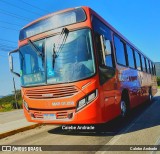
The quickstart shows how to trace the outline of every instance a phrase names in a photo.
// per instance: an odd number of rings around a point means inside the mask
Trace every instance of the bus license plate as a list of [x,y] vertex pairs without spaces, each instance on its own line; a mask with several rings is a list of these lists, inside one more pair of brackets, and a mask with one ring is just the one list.
[[55,120],[56,119],[56,115],[54,114],[44,114],[43,117],[45,120]]

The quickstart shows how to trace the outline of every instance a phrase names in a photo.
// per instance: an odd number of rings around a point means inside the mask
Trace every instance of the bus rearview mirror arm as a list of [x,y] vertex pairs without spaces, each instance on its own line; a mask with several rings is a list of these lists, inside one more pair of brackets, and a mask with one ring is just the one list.
[[15,49],[17,50],[14,50],[10,52],[9,51],[8,57],[9,55],[9,66],[11,73],[15,74],[16,76],[20,77],[20,74],[16,72],[14,72],[13,61],[12,53],[20,52],[19,51],[19,49]]

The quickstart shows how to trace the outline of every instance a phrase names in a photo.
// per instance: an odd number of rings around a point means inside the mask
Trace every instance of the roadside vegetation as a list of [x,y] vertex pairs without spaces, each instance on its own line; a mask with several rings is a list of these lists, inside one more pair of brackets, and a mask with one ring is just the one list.
[[[16,109],[16,104],[14,95],[8,95],[10,96],[6,96],[2,98],[0,98],[0,112],[4,112],[14,110],[12,109]],[[22,99],[20,90],[17,90],[17,98],[18,108],[22,108]]]
[[160,88],[160,77],[157,77],[157,82],[159,90]]

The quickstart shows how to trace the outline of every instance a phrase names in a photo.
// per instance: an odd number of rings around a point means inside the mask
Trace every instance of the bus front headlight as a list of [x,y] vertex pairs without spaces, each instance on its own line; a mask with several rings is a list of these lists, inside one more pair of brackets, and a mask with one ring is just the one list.
[[88,104],[92,102],[98,95],[98,89],[95,90],[87,95],[78,102],[77,107],[77,111],[78,111],[84,107]]

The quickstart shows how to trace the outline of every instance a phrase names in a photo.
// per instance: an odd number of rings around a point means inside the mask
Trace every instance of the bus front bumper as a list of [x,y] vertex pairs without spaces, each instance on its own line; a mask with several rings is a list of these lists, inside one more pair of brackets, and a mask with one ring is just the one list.
[[25,113],[26,119],[30,122],[42,123],[55,124],[93,124],[102,123],[105,121],[102,121],[100,109],[98,106],[99,105],[98,100],[100,99],[96,98],[95,100],[77,112],[76,109],[60,110],[53,111],[49,110],[43,111],[45,110],[27,110],[23,105],[24,111],[24,115]]

